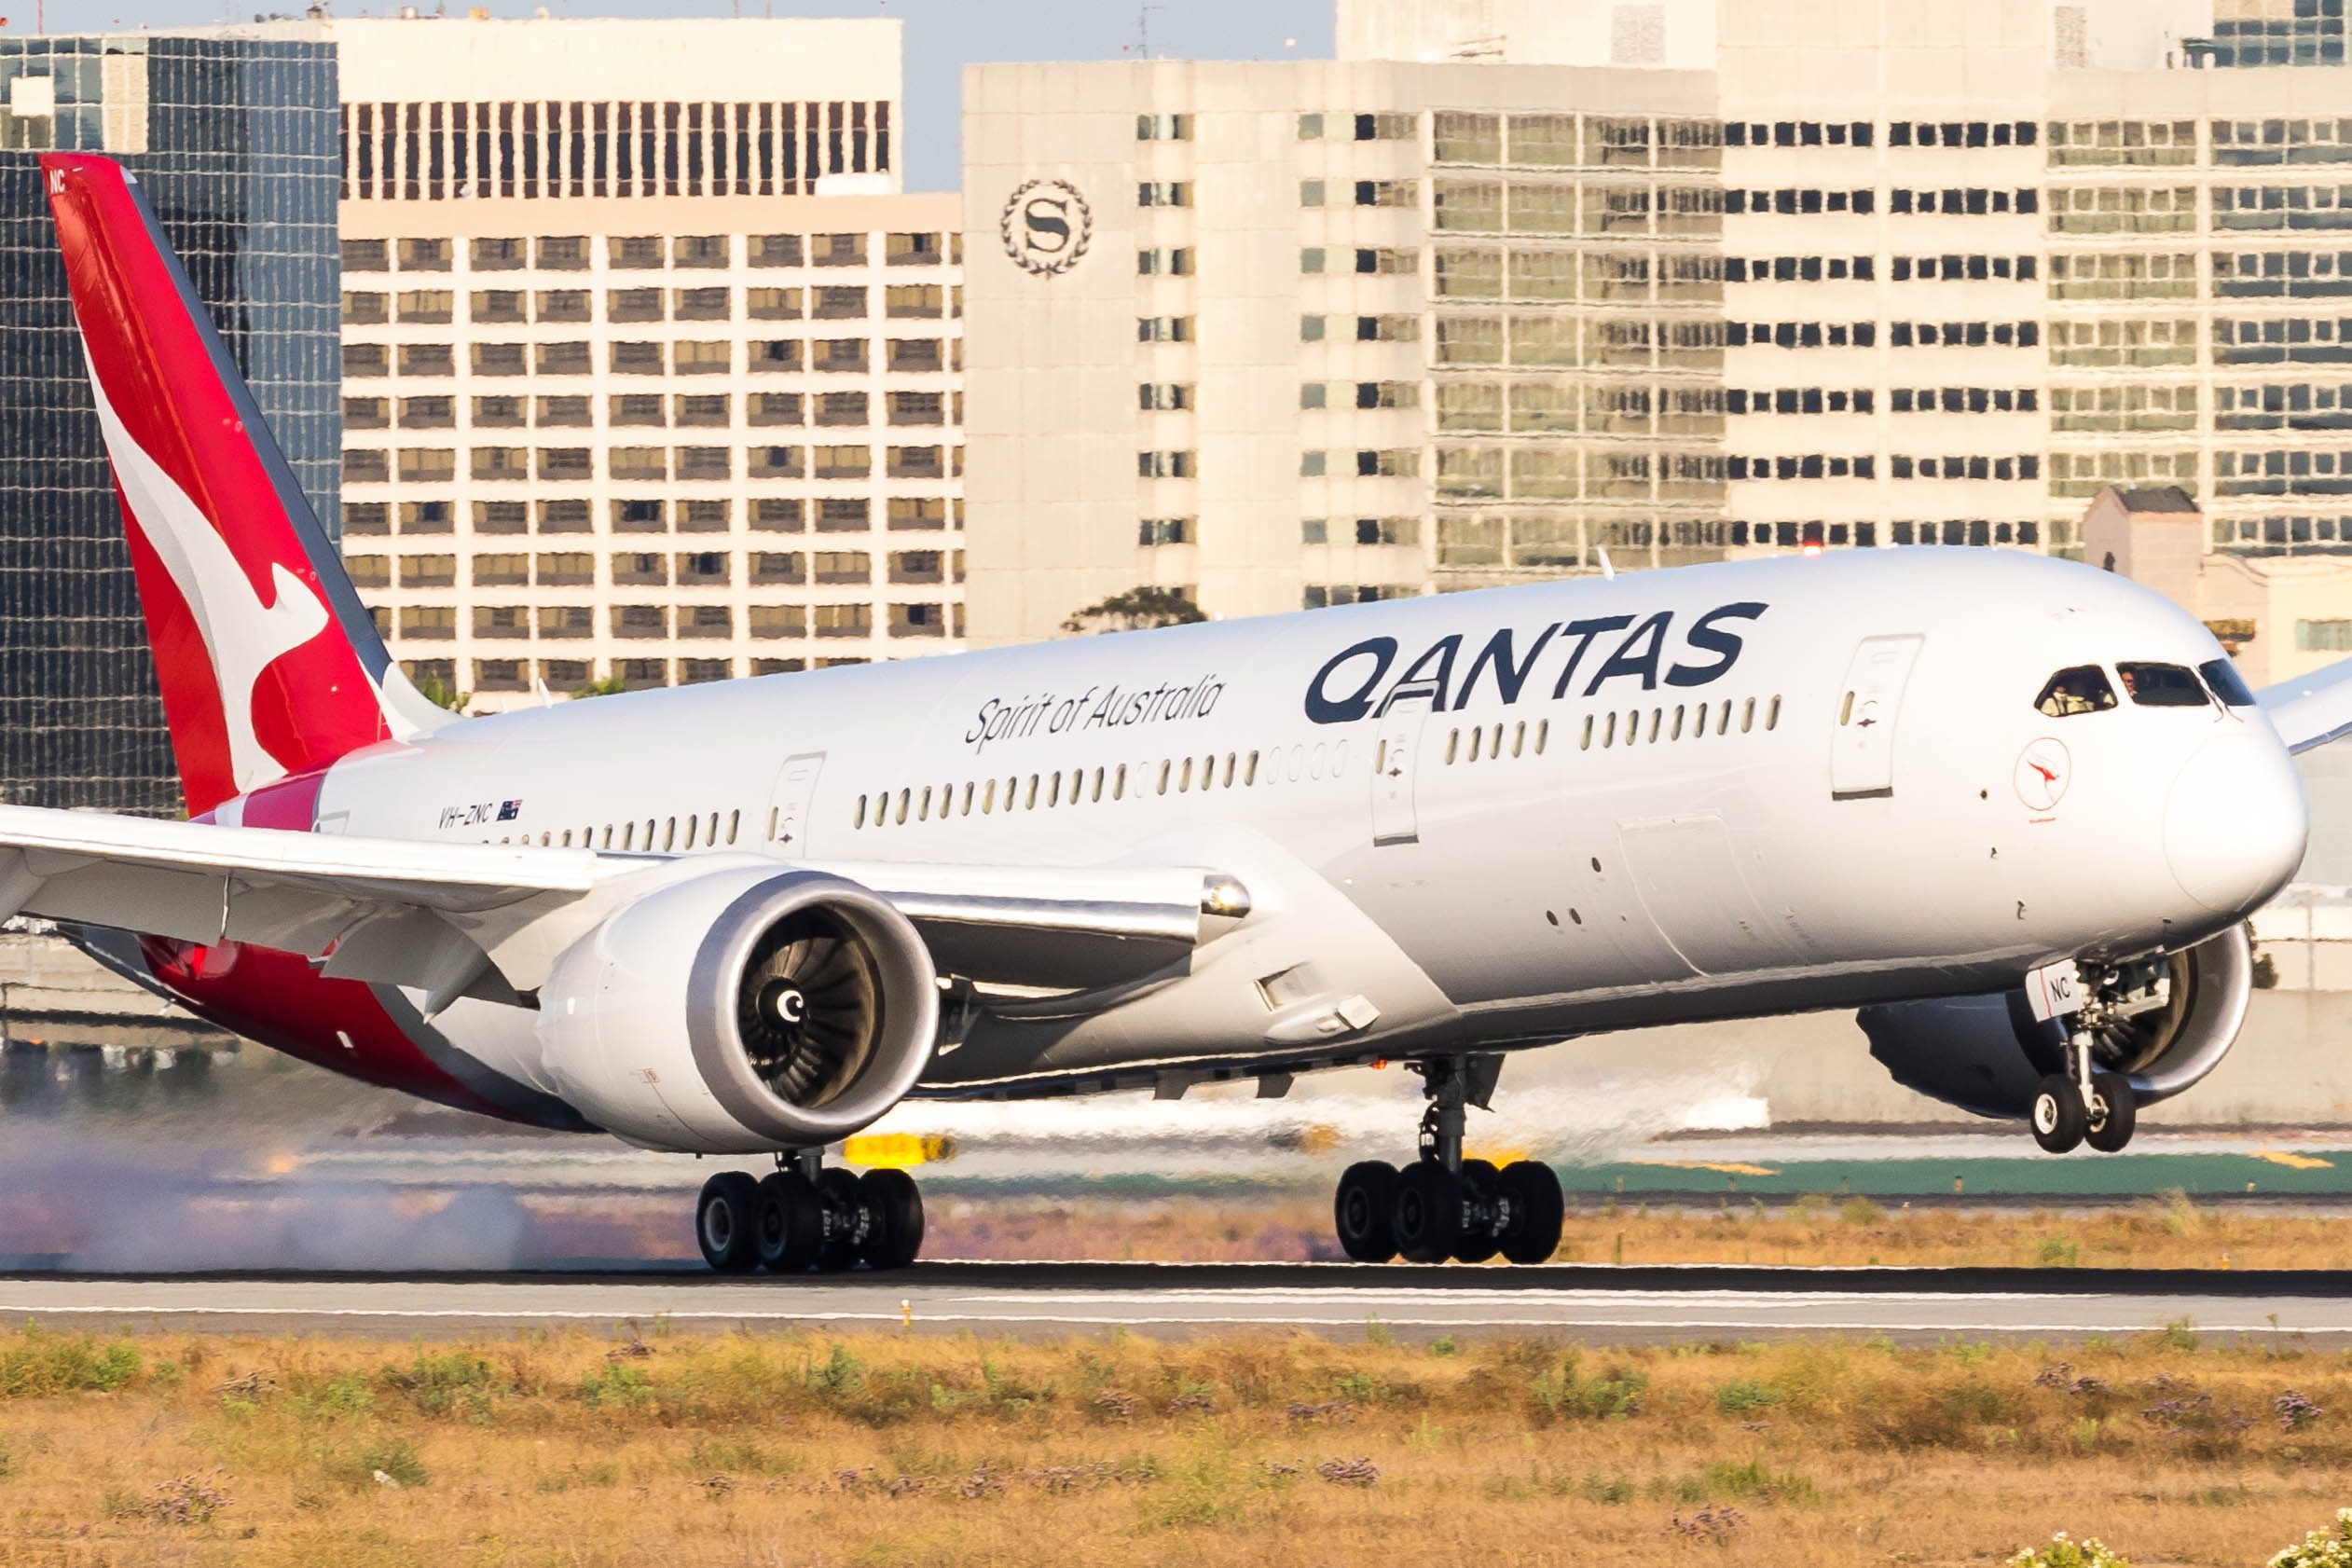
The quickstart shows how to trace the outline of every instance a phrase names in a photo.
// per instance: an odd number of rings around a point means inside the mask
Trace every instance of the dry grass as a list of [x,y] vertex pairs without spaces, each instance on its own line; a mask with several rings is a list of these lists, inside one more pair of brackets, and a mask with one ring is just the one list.
[[2281,1343],[2198,1350],[2184,1332],[2069,1351],[1821,1343],[1584,1352],[1560,1342],[1396,1343],[1375,1328],[1360,1342],[1266,1336],[1161,1344],[1121,1337],[1037,1345],[897,1334],[671,1337],[618,1344],[584,1334],[420,1346],[329,1341],[0,1334],[0,1564],[503,1565],[743,1564],[1307,1564],[1990,1563],[2057,1529],[2100,1534],[2139,1564],[2249,1564],[2332,1515],[2352,1468],[2352,1360]]
[[[1862,1198],[1810,1197],[1769,1209],[1746,1197],[1600,1204],[1571,1209],[1556,1261],[1579,1262],[2023,1267],[2352,1268],[2352,1231],[2337,1218],[2280,1214],[2254,1207],[2203,1207],[2177,1193],[2094,1212],[1965,1212],[1934,1207],[1889,1208]],[[934,1201],[926,1257],[1049,1260],[1118,1257],[1156,1262],[1337,1258],[1327,1199],[1225,1200],[1189,1198],[1122,1204],[1006,1199]]]

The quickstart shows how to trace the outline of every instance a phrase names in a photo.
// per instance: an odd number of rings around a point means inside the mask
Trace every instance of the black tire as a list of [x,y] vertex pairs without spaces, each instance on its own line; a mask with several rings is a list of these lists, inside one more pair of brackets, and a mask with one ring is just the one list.
[[2084,1141],[2087,1119],[2080,1092],[2072,1080],[2054,1073],[2040,1080],[2030,1115],[2034,1139],[2043,1149],[2052,1153],[2069,1153]]
[[823,1236],[823,1207],[816,1189],[796,1171],[775,1171],[759,1181],[755,1224],[759,1263],[775,1273],[803,1273],[815,1263]]
[[1546,1263],[1557,1250],[1564,1220],[1564,1196],[1558,1176],[1548,1164],[1520,1160],[1505,1166],[1500,1176],[1500,1190],[1506,1210],[1499,1240],[1501,1253],[1515,1266]]
[[1357,1262],[1381,1263],[1391,1261],[1397,1254],[1393,1227],[1394,1193],[1398,1176],[1395,1166],[1378,1161],[1354,1163],[1341,1176],[1334,1198],[1334,1223],[1340,1245],[1348,1258]]
[[757,1183],[748,1173],[733,1171],[716,1174],[704,1184],[696,1206],[696,1234],[701,1252],[709,1267],[722,1273],[747,1273],[758,1265],[755,1216]]
[[[1471,1159],[1463,1161],[1459,1174],[1473,1211],[1493,1212],[1499,1202],[1499,1173],[1492,1162]],[[1475,1225],[1465,1230],[1452,1254],[1455,1260],[1468,1264],[1483,1263],[1492,1259],[1501,1249],[1500,1236],[1492,1227]]]
[[2084,1138],[2090,1148],[2103,1152],[2119,1152],[2131,1141],[2136,1124],[2136,1097],[2127,1078],[2122,1074],[2099,1073],[2092,1077],[2093,1108],[2087,1113]]
[[1394,1233],[1399,1253],[1410,1262],[1432,1263],[1449,1260],[1462,1241],[1462,1192],[1459,1178],[1437,1162],[1423,1160],[1401,1172],[1396,1187],[1392,1210]]
[[857,1176],[839,1166],[827,1166],[818,1175],[817,1185],[824,1208],[825,1230],[815,1264],[820,1272],[839,1272],[854,1267],[860,1257],[863,1231],[861,1198]]
[[919,1252],[925,1233],[925,1211],[917,1184],[902,1170],[887,1168],[867,1171],[858,1179],[859,1196],[868,1217],[868,1230],[861,1250],[863,1260],[873,1270],[896,1270],[910,1266]]

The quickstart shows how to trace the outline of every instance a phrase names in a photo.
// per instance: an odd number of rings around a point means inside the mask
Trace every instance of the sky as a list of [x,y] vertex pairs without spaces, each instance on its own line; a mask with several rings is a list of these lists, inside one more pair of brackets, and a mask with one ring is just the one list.
[[[1147,27],[1151,56],[1202,59],[1328,58],[1333,50],[1335,0],[488,0],[493,17],[525,17],[543,7],[555,18],[744,16],[897,17],[903,21],[907,153],[904,181],[910,190],[953,190],[960,187],[959,97],[962,65],[979,62],[1134,59],[1141,50]],[[302,15],[305,0],[0,0],[7,34],[29,34],[42,9],[48,32],[60,33],[251,21],[258,10]],[[331,9],[345,17],[394,13],[398,2],[339,0]],[[460,15],[482,0],[447,0],[449,12]],[[420,8],[431,13],[435,0],[422,0]]]

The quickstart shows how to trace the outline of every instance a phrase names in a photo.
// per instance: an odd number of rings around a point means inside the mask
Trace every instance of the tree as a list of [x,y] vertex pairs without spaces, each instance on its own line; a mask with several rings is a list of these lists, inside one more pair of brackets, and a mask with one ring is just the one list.
[[575,700],[619,694],[627,690],[626,681],[618,675],[595,678],[577,688],[571,695]]
[[463,712],[472,694],[455,690],[452,685],[436,675],[428,674],[416,681],[414,684],[419,694],[435,706],[453,712]]
[[1182,588],[1146,585],[1129,589],[1077,612],[1062,625],[1065,631],[1073,634],[1098,634],[1205,622],[1207,616]]

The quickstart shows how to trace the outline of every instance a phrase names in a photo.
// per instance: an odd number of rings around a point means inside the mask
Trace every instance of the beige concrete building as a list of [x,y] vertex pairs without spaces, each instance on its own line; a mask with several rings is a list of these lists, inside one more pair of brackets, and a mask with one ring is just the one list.
[[961,238],[957,199],[900,192],[900,32],[896,21],[498,21],[435,19],[329,22],[342,57],[346,559],[399,658],[415,672],[494,708],[613,681],[635,688],[948,650],[961,639]]
[[2083,507],[2104,488],[2182,487],[2205,508],[2213,548],[2283,556],[2352,549],[2352,486],[2330,364],[2352,363],[2331,229],[2352,233],[2352,74],[2296,67],[2342,60],[2344,19],[2245,3],[1897,0],[1864,8],[1798,0],[1685,0],[1544,7],[1502,0],[1346,0],[1338,62],[974,66],[966,77],[966,225],[991,237],[970,257],[974,641],[1049,636],[1074,607],[1140,583],[1193,587],[1211,613],[1237,614],[1577,571],[1820,546],[2004,545],[2077,553]]

